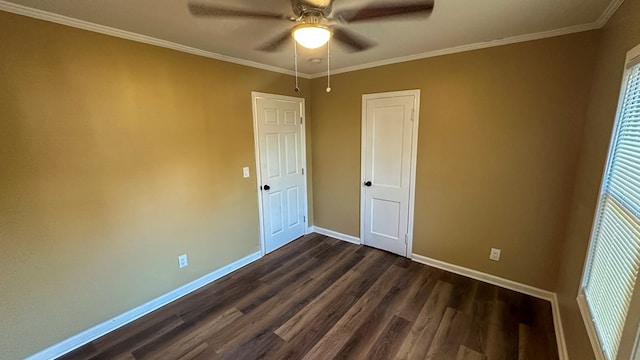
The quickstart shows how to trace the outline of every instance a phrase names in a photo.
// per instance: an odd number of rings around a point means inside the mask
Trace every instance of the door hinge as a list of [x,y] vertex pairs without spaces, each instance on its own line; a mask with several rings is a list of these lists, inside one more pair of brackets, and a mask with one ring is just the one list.
[[306,223],[306,216],[303,216],[303,222]]
[[408,245],[408,234],[405,234],[405,244]]
[[300,124],[304,123],[303,122],[303,118],[301,115],[300,120]]
[[411,121],[414,121],[415,111],[415,109],[412,109],[411,112]]
[[302,175],[304,175],[304,168],[301,169]]

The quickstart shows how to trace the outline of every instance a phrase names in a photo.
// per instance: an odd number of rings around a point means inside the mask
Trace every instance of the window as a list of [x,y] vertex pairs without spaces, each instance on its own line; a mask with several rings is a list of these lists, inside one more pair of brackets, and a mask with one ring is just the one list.
[[628,315],[639,297],[634,291],[638,282],[638,271],[640,267],[640,45],[629,52],[623,82],[607,164],[603,178],[597,210],[592,231],[591,240],[584,273],[582,286],[578,300],[596,355],[600,358],[610,360],[624,358],[629,359],[637,329],[637,321]]

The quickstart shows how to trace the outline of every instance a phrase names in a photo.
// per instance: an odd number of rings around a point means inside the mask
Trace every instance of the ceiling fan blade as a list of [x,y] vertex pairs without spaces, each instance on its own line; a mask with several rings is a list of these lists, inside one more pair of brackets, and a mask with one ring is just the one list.
[[349,51],[354,52],[358,52],[366,50],[376,45],[374,43],[359,36],[353,33],[341,28],[333,28],[333,38],[346,47]]
[[278,50],[282,48],[282,47],[287,41],[291,39],[291,34],[290,29],[280,34],[277,37],[255,49],[259,51],[269,52],[273,52]]
[[234,9],[203,4],[193,3],[189,3],[188,5],[190,13],[195,16],[204,17],[245,17],[250,18],[273,19],[279,20],[283,19],[288,20],[296,20],[291,17],[286,15],[272,13],[268,12]]
[[424,16],[428,15],[432,12],[434,5],[433,1],[425,1],[417,3],[410,3],[402,5],[394,4],[383,5],[381,4],[366,6],[362,8],[341,10],[335,13],[334,18],[340,22],[347,23],[393,17],[404,16]]

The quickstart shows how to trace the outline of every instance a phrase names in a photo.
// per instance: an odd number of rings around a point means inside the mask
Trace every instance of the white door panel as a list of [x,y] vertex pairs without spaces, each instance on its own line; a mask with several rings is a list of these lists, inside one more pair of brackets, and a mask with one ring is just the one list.
[[303,169],[305,161],[303,145],[304,144],[302,119],[303,103],[302,99],[254,93],[253,98],[258,163],[259,169],[260,203],[263,243],[264,251],[268,253],[303,235],[306,229],[306,183]]
[[269,224],[269,236],[275,236],[281,233],[284,228],[283,224],[282,203],[282,191],[273,190],[265,195],[267,198],[265,202],[269,207],[269,216],[267,220]]
[[371,117],[372,147],[371,167],[372,177],[372,181],[379,186],[384,186],[398,188],[402,188],[403,164],[403,154],[404,150],[403,145],[404,129],[401,123],[396,123],[405,116],[405,108],[401,106],[394,106],[384,107],[380,104],[370,108],[373,113]]
[[412,91],[394,93],[367,95],[363,96],[363,153],[362,166],[363,188],[361,196],[362,202],[362,238],[364,244],[379,248],[405,256],[409,256],[408,243],[412,234],[412,226],[413,180],[415,176],[415,147],[417,143],[417,112],[419,92]]
[[[400,240],[402,224],[400,219],[402,206],[400,202],[376,198],[371,198],[370,203],[370,218],[371,226],[370,230],[373,235],[380,236],[393,240]],[[385,219],[385,221],[374,221],[377,219]]]

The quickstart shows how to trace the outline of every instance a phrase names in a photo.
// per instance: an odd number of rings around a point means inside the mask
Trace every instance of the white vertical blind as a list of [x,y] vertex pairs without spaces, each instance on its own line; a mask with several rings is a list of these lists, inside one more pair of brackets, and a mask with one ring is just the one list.
[[624,92],[614,132],[609,160],[602,187],[584,284],[584,293],[604,355],[609,359],[615,359],[619,348],[624,326],[640,265],[640,63],[630,68],[626,73]]

